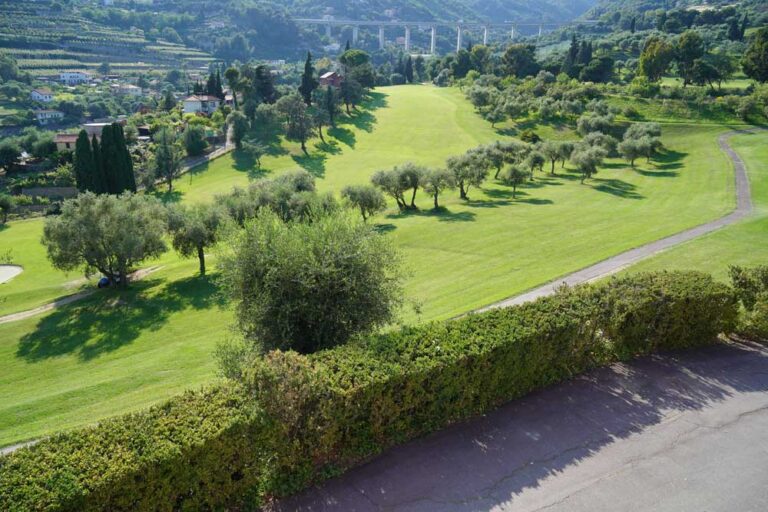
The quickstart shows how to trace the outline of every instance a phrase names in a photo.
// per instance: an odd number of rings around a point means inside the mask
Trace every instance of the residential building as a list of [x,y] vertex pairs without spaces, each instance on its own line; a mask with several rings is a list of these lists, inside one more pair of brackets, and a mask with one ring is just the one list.
[[57,147],[57,150],[61,152],[66,151],[74,151],[77,142],[78,134],[64,133],[59,133],[54,136],[54,141]]
[[52,90],[45,88],[36,88],[38,89],[33,89],[30,95],[31,99],[38,102],[47,103],[52,102],[54,98],[54,94]]
[[190,113],[196,114],[200,113],[209,115],[215,112],[218,108],[221,102],[221,101],[218,97],[207,95],[193,95],[183,99],[183,111],[185,114]]
[[130,84],[124,84],[114,85],[113,83],[112,87],[115,92],[120,95],[124,95],[136,97],[139,97],[143,95],[143,91],[140,87]]
[[59,78],[61,82],[67,85],[76,85],[86,83],[90,81],[91,76],[88,72],[82,71],[63,71],[59,73]]
[[321,86],[325,87],[330,85],[330,86],[338,88],[340,87],[342,82],[342,78],[340,74],[336,72],[328,72],[321,76],[319,81]]
[[36,120],[39,125],[43,125],[54,124],[63,119],[64,117],[64,113],[60,111],[56,110],[38,110],[34,112]]

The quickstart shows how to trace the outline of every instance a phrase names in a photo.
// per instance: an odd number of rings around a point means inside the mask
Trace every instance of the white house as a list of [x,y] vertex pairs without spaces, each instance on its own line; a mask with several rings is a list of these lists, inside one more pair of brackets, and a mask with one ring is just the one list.
[[54,98],[54,93],[50,89],[44,88],[39,88],[37,89],[33,89],[30,95],[31,99],[38,102],[47,103],[52,102]]
[[64,113],[60,111],[54,110],[38,110],[34,112],[36,120],[39,125],[45,125],[57,122],[64,118]]
[[83,71],[63,71],[59,73],[60,81],[65,84],[70,85],[76,85],[89,82],[91,77],[90,73]]
[[196,114],[201,113],[209,115],[215,112],[219,107],[221,101],[218,97],[206,95],[193,95],[183,99],[183,112]]
[[113,84],[109,87],[117,94],[126,96],[139,97],[143,95],[143,92],[141,88],[131,84]]

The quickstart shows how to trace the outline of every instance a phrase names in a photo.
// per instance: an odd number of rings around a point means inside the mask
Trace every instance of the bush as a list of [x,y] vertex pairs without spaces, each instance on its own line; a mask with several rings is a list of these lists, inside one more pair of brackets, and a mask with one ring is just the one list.
[[752,268],[733,266],[730,270],[731,281],[738,299],[743,307],[739,319],[738,332],[746,336],[765,340],[768,339],[768,266],[760,266]]
[[158,408],[104,422],[96,427],[55,436],[0,460],[0,501],[10,510],[144,511],[254,508],[274,495],[284,495],[353,466],[391,446],[487,411],[533,390],[567,379],[598,365],[654,351],[707,345],[723,330],[729,329],[737,311],[731,289],[699,273],[660,273],[616,279],[604,285],[567,290],[529,304],[396,331],[306,357],[292,352],[272,352],[246,370],[244,389],[231,384],[206,391],[185,394]]
[[223,255],[220,265],[228,291],[236,303],[237,323],[244,336],[256,346],[265,350],[280,349],[309,353],[347,342],[353,336],[370,333],[392,321],[400,301],[400,261],[389,242],[370,227],[350,215],[336,214],[320,216],[307,223],[285,223],[275,215],[264,212],[234,235],[228,244],[231,250]]

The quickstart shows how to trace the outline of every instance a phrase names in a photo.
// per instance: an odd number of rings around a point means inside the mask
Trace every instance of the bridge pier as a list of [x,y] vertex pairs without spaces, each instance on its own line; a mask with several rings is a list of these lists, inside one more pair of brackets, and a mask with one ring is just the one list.
[[386,39],[385,38],[385,30],[383,26],[379,26],[379,49],[382,50],[385,48]]
[[488,45],[489,31],[488,26],[484,26],[483,29],[483,45],[487,46]]
[[431,34],[430,53],[433,55],[437,54],[436,53],[437,35],[437,27],[432,25],[431,30]]
[[411,29],[409,26],[405,26],[405,52],[409,52],[411,48]]
[[355,25],[352,29],[352,38],[353,44],[357,45],[359,38],[359,26]]
[[541,37],[543,33],[543,25],[540,25],[539,28],[538,33],[538,37]]
[[513,24],[511,27],[511,39],[514,40],[516,35],[515,31],[515,27]]
[[325,26],[325,33],[327,38],[331,38],[332,36],[332,26],[329,24]]
[[457,40],[456,53],[458,53],[462,47],[463,35],[463,29],[461,25],[457,25]]

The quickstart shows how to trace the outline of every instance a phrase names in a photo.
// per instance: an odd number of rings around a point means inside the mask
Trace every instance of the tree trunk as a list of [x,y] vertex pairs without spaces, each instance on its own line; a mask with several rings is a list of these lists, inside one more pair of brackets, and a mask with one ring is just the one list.
[[323,134],[322,126],[320,125],[318,128],[319,136],[322,142],[325,143],[326,141]]
[[466,191],[463,183],[459,183],[460,191],[460,198],[466,200],[467,198],[467,191]]
[[494,176],[494,179],[498,179],[501,169],[501,167],[497,167],[496,170],[496,172]]
[[551,175],[554,175],[555,173],[555,169],[556,159],[553,159],[551,162]]
[[168,187],[168,193],[170,194],[172,191],[172,180],[170,177],[167,181]]
[[301,148],[305,155],[308,156],[309,156],[306,146],[306,144],[305,140],[302,140],[301,143]]
[[439,209],[438,198],[438,194],[437,191],[434,195],[434,208],[435,210]]
[[351,104],[347,103],[345,104],[346,108],[347,115],[351,115],[350,106],[350,105]]
[[516,185],[513,185],[513,199],[517,198],[516,197]]
[[199,265],[200,275],[203,276],[206,274],[205,255],[203,246],[198,246],[197,250],[199,262]]
[[414,187],[411,202],[411,208],[416,208],[415,202],[415,198],[417,193],[417,189],[418,188]]

